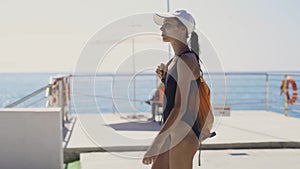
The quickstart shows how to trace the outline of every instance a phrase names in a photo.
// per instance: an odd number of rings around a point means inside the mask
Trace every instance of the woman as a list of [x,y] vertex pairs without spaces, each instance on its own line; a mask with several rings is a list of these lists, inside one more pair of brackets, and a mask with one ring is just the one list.
[[[197,81],[200,77],[199,52],[198,35],[194,32],[195,26],[195,22],[193,17],[184,10],[178,10],[173,13],[159,14],[158,13],[154,14],[154,20],[156,24],[161,25],[162,34],[161,35],[164,42],[169,42],[174,50],[175,55],[166,65],[162,64],[157,68],[156,73],[165,85],[165,91],[164,110],[163,114],[164,124],[162,128],[143,158],[143,163],[148,165],[152,163],[152,169],[192,169],[192,163],[194,155],[198,149],[200,132],[199,129],[199,122],[197,121],[198,103]],[[188,44],[188,37],[190,40],[190,48]]]

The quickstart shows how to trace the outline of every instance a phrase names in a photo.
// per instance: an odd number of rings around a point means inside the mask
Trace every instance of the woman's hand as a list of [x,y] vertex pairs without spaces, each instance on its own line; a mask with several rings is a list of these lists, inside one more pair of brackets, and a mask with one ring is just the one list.
[[142,162],[144,163],[142,164],[148,165],[152,164],[154,161],[156,157],[156,155],[158,152],[157,147],[152,144],[146,152],[144,156]]
[[165,77],[167,69],[166,65],[162,63],[158,66],[157,67],[156,72],[157,76],[161,79],[164,77]]
[[142,164],[148,165],[152,164],[154,162],[155,158],[155,156],[150,156],[150,157],[148,156],[144,156],[142,162],[144,163]]
[[168,150],[170,144],[168,140],[167,142],[167,138],[169,137],[169,133],[160,133],[162,132],[161,130],[155,138],[152,144],[150,145],[143,158],[142,161],[143,164],[148,165],[154,163],[156,159],[160,154]]
[[154,163],[155,159],[156,161],[157,156],[159,153],[159,152],[161,145],[154,141],[154,142],[149,148],[146,152],[142,160],[142,163],[146,165],[150,165],[150,164]]

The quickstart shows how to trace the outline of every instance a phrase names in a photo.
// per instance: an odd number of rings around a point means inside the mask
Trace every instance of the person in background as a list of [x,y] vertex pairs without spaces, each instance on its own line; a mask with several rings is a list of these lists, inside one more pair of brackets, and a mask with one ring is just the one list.
[[148,104],[151,105],[151,109],[152,117],[148,120],[152,121],[156,121],[156,118],[155,118],[159,111],[159,107],[162,107],[163,106],[164,92],[165,88],[163,83],[160,82],[154,94],[150,100],[144,101]]

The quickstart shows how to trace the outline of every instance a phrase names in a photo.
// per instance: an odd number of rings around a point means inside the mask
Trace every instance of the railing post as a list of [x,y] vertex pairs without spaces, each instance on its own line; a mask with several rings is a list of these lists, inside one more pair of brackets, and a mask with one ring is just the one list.
[[58,88],[59,90],[59,94],[58,98],[59,96],[58,107],[62,108],[61,109],[62,115],[62,122],[64,127],[65,115],[64,102],[64,98],[63,93],[64,95],[63,87],[64,83],[63,82],[63,78],[59,78],[61,79],[58,79],[58,86],[59,84]]
[[225,77],[225,81],[224,79],[225,83],[224,85],[225,85],[224,91],[225,97],[224,108],[228,103],[227,104],[228,93],[228,89],[227,85],[228,81],[226,80],[228,80],[228,76],[227,73],[224,73]]
[[65,96],[64,94],[65,100],[66,103],[65,104],[66,117],[66,121],[69,121],[70,109],[70,82],[71,76],[67,76],[66,78],[65,76],[65,89],[64,87],[65,91],[64,89]]
[[53,98],[52,93],[53,93],[52,88],[53,82],[53,78],[54,77],[50,76],[49,81],[49,86],[46,90],[46,96],[47,98],[46,107],[53,107],[52,100],[53,100],[52,96]]
[[285,75],[284,78],[284,83],[283,87],[284,95],[284,115],[287,116],[288,116],[288,100],[287,95],[288,89],[287,91],[288,86],[286,86],[287,84],[287,75]]
[[114,87],[115,83],[115,75],[112,75],[112,83],[111,90],[112,94],[111,92],[112,97],[111,102],[112,100],[112,110],[114,114],[116,110],[115,108],[114,99],[115,93],[114,92],[115,88],[114,90],[115,85]]
[[266,74],[266,111],[269,111],[269,74]]
[[63,89],[62,94],[63,95],[62,98],[63,96],[62,104],[64,115],[65,121],[68,121],[68,106],[67,108],[68,104],[67,89],[68,81],[68,77],[66,76],[62,78],[62,91]]

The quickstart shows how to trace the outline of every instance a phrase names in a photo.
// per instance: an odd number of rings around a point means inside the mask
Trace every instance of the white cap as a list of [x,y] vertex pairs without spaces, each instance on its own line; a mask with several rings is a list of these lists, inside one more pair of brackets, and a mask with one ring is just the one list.
[[194,31],[195,27],[195,21],[191,14],[190,14],[185,10],[176,10],[175,12],[167,13],[156,13],[153,15],[153,19],[155,23],[159,25],[163,25],[163,22],[165,18],[176,18],[178,19],[184,24],[188,31],[188,34],[192,33]]

